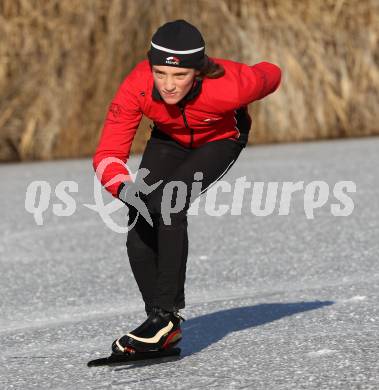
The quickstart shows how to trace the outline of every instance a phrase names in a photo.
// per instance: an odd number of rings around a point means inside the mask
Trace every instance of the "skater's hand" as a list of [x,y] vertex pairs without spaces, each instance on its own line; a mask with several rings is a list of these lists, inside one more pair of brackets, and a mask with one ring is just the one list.
[[140,194],[148,194],[158,187],[163,181],[163,179],[149,186],[143,179],[149,172],[142,168],[139,173],[135,182],[128,182],[120,184],[118,192],[118,198],[124,203],[128,206],[133,206],[145,219],[153,227],[153,222],[151,218],[150,214],[145,203],[141,200]]

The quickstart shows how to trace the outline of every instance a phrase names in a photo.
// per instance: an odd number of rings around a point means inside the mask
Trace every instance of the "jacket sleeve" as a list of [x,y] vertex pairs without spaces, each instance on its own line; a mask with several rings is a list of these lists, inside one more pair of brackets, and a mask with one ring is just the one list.
[[109,107],[99,142],[93,157],[93,167],[99,180],[102,184],[114,197],[118,197],[118,189],[121,183],[132,180],[126,167],[125,164],[129,157],[132,143],[142,117],[142,112],[133,86],[131,78],[129,74],[124,80],[115,95]]
[[259,100],[272,93],[278,88],[281,80],[281,69],[274,64],[267,62],[260,62],[260,63],[250,66],[243,64],[241,68],[239,96],[241,105],[245,105],[257,100]]

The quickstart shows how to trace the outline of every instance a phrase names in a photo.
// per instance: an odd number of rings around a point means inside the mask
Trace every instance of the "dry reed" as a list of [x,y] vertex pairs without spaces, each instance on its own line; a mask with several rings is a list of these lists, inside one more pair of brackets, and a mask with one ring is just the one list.
[[[207,52],[210,56],[223,57],[252,64],[264,60],[279,64],[284,72],[280,91],[263,101],[251,105],[254,125],[249,141],[256,143],[292,141],[379,134],[378,118],[379,96],[379,2],[375,0],[303,0],[195,0],[187,2],[179,0],[154,1],[120,0],[0,0],[0,161],[43,159],[90,156],[95,148],[109,102],[122,79],[138,61],[145,57],[151,35],[160,24],[176,18],[184,18],[198,26],[204,35],[207,43]],[[133,151],[141,151],[148,136],[148,122],[145,118],[142,122],[133,145]]]

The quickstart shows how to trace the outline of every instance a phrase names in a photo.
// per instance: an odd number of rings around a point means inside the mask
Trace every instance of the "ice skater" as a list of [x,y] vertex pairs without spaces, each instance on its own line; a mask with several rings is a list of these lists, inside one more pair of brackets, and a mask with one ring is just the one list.
[[[136,131],[143,115],[152,121],[152,131],[143,154],[139,169],[146,168],[148,173],[143,179],[146,186],[156,189],[148,193],[140,193],[139,197],[148,212],[141,213],[133,200],[136,188],[124,164],[113,162],[107,165],[100,179],[102,183],[111,194],[129,206],[129,229],[127,240],[127,251],[132,271],[144,301],[147,319],[133,330],[115,340],[112,345],[113,354],[127,354],[170,349],[182,338],[180,309],[185,308],[185,296],[184,289],[188,252],[187,211],[195,198],[190,190],[195,182],[201,183],[200,190],[194,193],[199,196],[228,172],[247,143],[251,122],[247,105],[274,92],[280,84],[281,72],[279,67],[269,62],[261,62],[251,66],[230,60],[208,57],[205,53],[205,43],[199,29],[184,20],[175,20],[162,25],[152,37],[148,58],[138,63],[122,82],[110,105],[99,142],[93,158],[94,170],[108,157],[117,158],[126,163]],[[167,203],[165,187],[173,181],[183,183],[188,190],[183,197],[178,188]],[[176,212],[171,213],[167,222],[167,210],[173,210],[180,195],[183,206]]]

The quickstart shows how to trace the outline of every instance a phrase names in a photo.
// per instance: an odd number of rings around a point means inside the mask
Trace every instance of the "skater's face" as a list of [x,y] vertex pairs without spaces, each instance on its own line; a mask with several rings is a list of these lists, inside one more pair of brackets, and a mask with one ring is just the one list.
[[155,85],[164,101],[168,104],[176,104],[189,92],[193,84],[194,79],[200,72],[194,69],[166,66],[161,66],[153,65],[152,70]]

